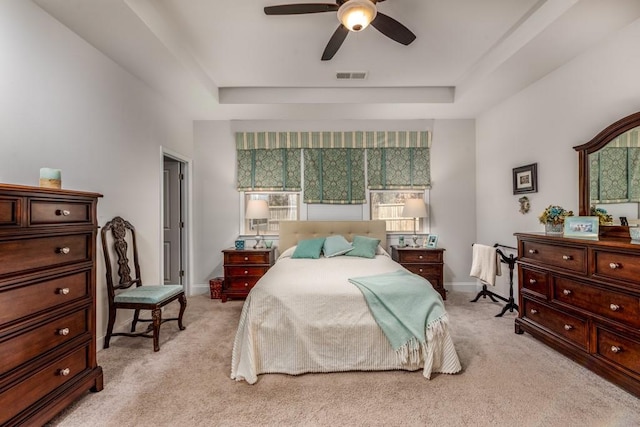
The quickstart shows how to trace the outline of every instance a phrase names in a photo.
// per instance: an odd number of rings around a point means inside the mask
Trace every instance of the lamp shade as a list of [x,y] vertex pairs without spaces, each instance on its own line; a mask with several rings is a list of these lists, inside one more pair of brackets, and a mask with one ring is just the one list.
[[269,219],[269,208],[268,204],[266,200],[249,200],[247,204],[245,216],[246,219]]
[[417,218],[427,217],[426,205],[422,199],[406,199],[402,213],[402,217],[406,217]]
[[337,13],[338,19],[348,30],[356,32],[361,31],[367,27],[373,20],[376,16],[377,12],[375,4],[370,0],[348,0],[340,6]]

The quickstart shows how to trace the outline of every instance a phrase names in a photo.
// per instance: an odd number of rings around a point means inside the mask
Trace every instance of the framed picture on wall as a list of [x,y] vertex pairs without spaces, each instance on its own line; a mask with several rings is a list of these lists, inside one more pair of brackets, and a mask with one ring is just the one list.
[[513,169],[513,194],[533,193],[537,191],[537,163],[532,164],[519,167]]

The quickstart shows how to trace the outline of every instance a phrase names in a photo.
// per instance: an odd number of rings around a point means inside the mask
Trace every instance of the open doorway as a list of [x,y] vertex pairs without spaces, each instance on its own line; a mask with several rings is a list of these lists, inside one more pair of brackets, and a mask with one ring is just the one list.
[[188,164],[183,160],[163,153],[163,195],[162,206],[163,228],[163,284],[177,284],[186,285],[187,247],[187,221],[186,182],[185,177]]

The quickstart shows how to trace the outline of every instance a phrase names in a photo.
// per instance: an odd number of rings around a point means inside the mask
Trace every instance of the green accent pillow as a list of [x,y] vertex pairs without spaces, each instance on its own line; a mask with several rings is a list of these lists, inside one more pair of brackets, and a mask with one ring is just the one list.
[[332,257],[342,255],[352,250],[353,246],[341,235],[333,235],[327,237],[324,242],[323,250],[325,257]]
[[354,256],[368,258],[374,258],[379,244],[381,240],[377,239],[363,236],[354,236],[353,243],[353,249],[345,254],[347,256]]
[[292,254],[292,258],[303,258],[318,259],[322,250],[325,238],[316,238],[312,239],[308,239],[299,241],[296,248]]

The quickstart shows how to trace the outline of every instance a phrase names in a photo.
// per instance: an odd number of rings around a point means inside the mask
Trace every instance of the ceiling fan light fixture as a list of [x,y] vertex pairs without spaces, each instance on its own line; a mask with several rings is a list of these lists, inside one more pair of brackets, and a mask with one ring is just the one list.
[[350,31],[357,32],[364,30],[376,17],[377,11],[375,4],[370,0],[349,0],[341,5],[337,13],[338,20]]

